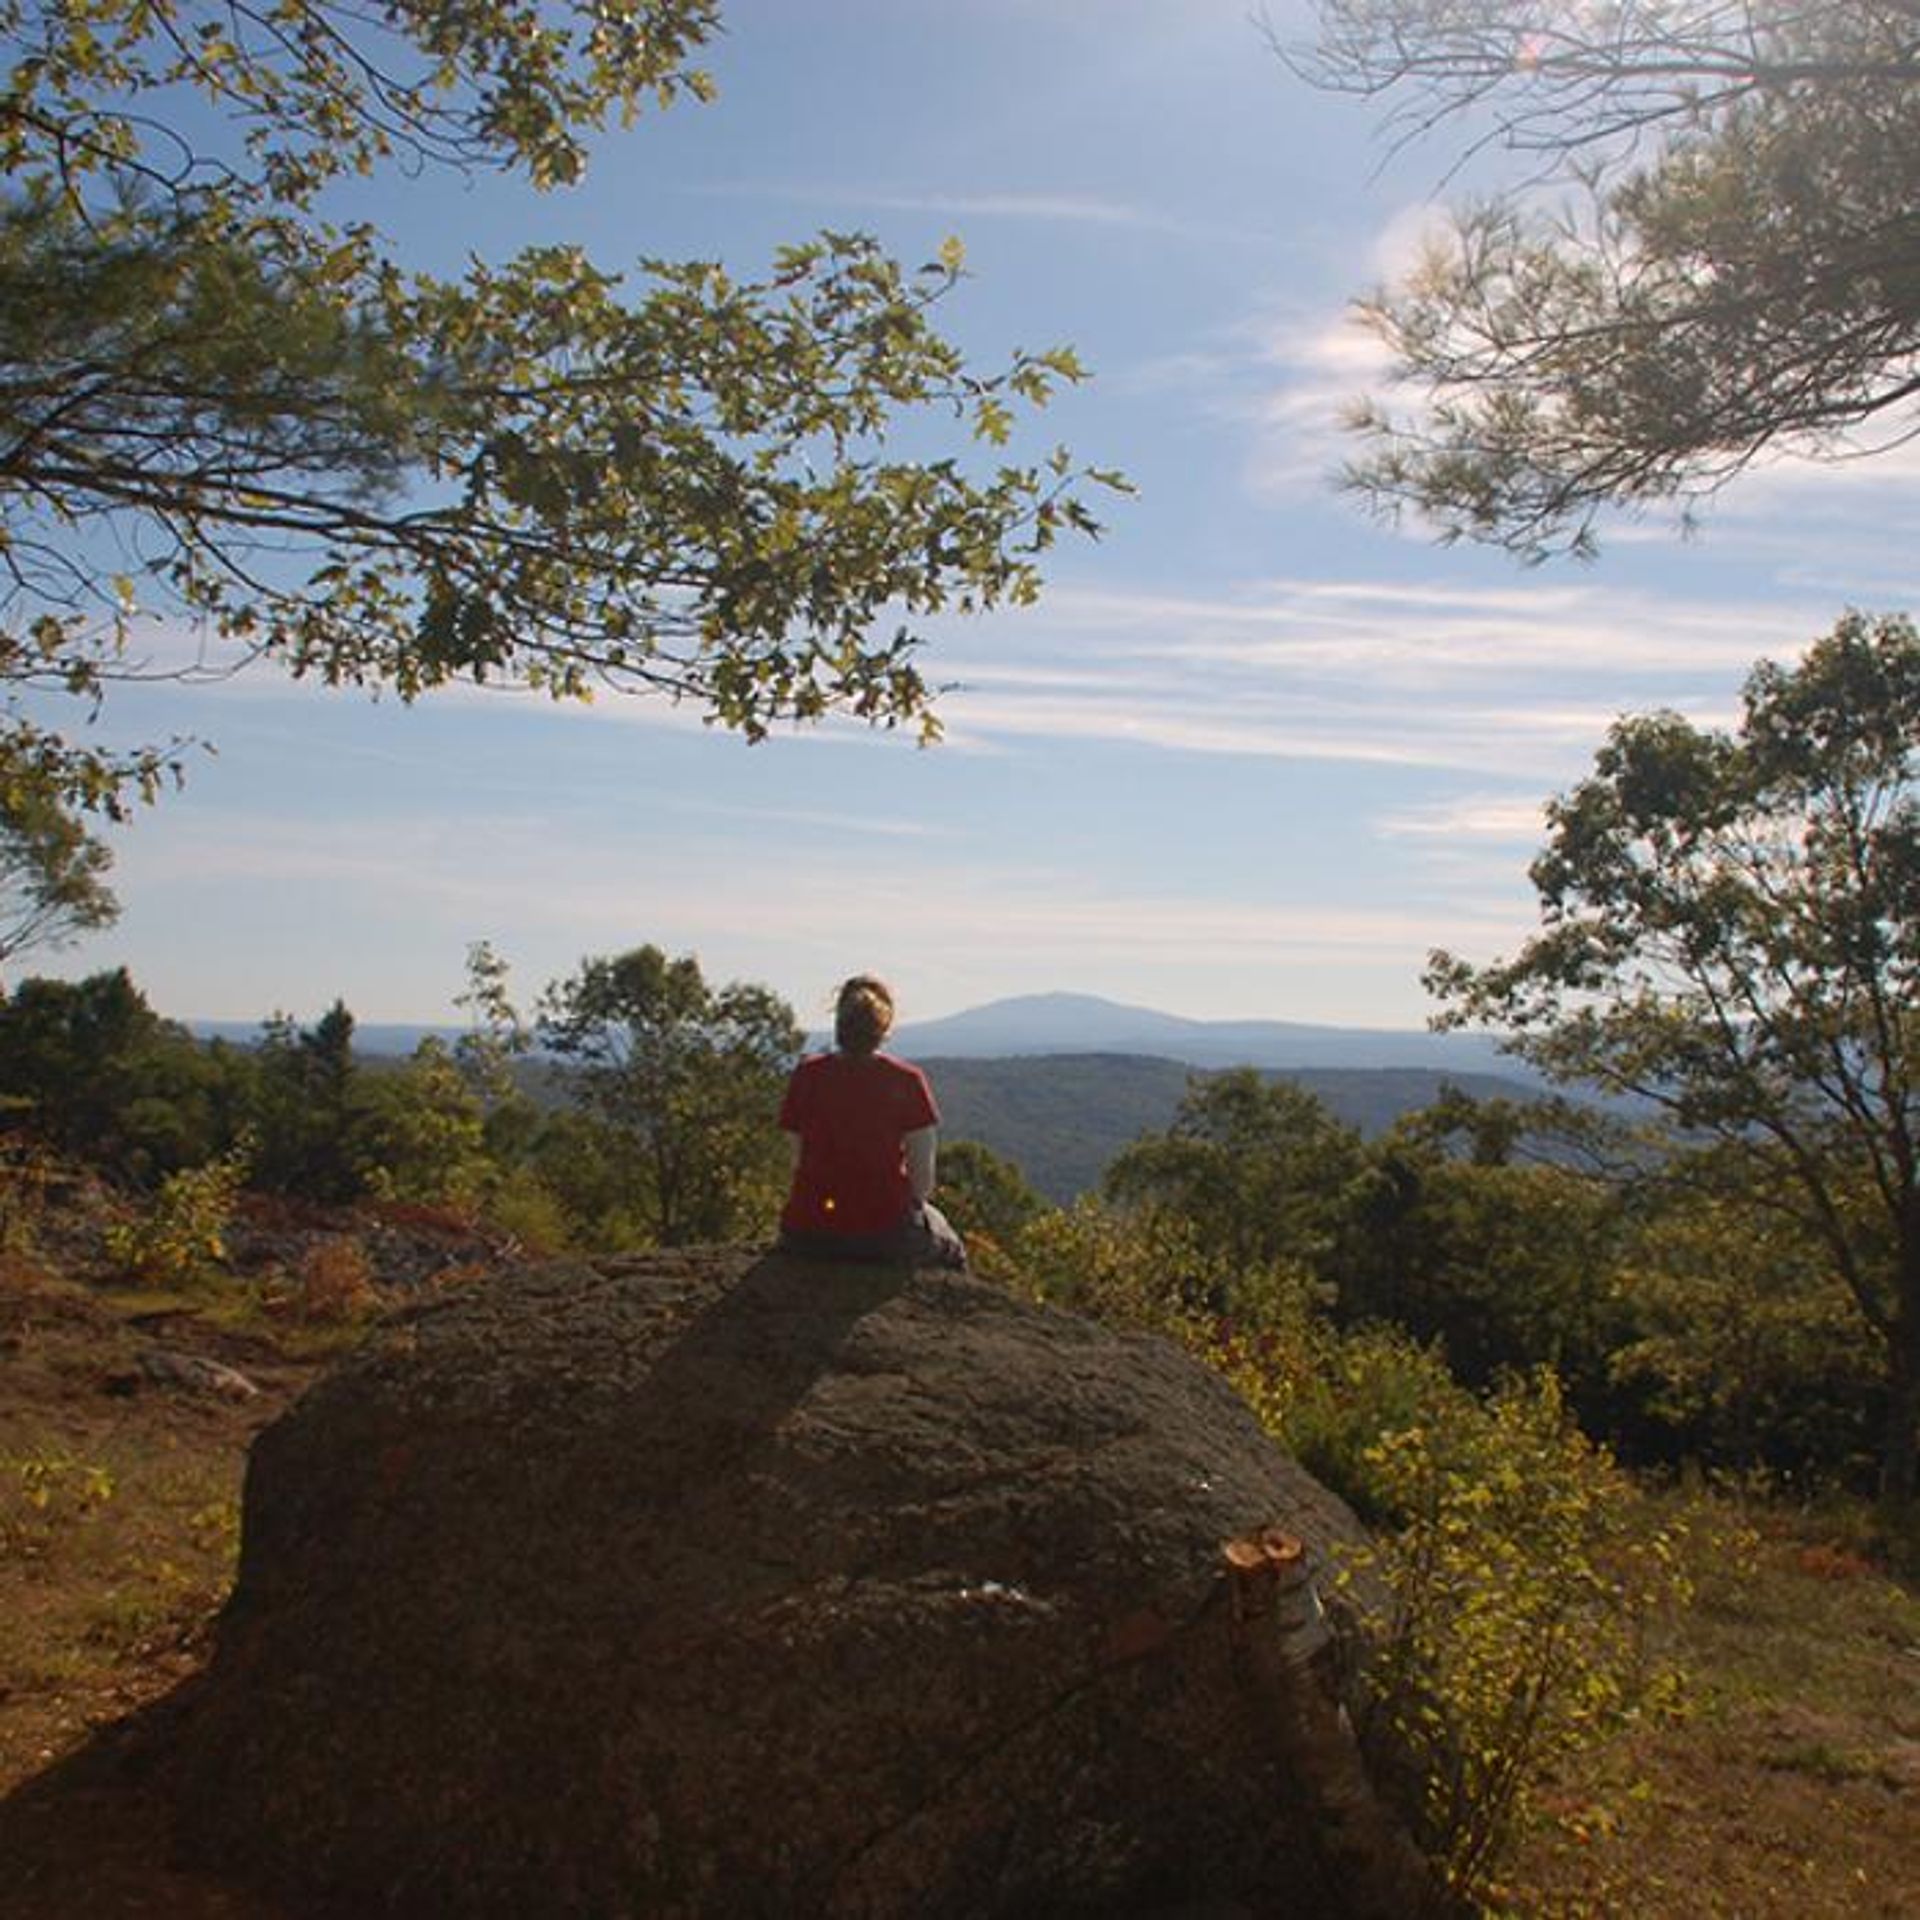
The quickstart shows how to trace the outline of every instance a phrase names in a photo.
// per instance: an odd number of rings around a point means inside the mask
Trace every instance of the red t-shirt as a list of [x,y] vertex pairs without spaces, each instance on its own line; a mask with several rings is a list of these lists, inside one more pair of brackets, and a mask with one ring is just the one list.
[[802,1059],[790,1078],[779,1116],[780,1127],[799,1136],[800,1152],[790,1195],[781,1217],[782,1228],[795,1232],[860,1234],[884,1232],[902,1222],[914,1204],[903,1147],[905,1135],[939,1122],[929,1082],[918,1068],[884,1053],[857,1055],[835,1052]]

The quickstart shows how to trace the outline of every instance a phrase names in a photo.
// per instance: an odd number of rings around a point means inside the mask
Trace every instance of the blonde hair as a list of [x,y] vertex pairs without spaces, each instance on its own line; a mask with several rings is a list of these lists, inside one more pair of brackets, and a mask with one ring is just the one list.
[[835,1042],[840,1051],[856,1054],[870,1054],[877,1050],[891,1028],[894,1020],[894,1004],[891,992],[885,983],[873,976],[861,975],[847,979],[838,990],[835,1006]]

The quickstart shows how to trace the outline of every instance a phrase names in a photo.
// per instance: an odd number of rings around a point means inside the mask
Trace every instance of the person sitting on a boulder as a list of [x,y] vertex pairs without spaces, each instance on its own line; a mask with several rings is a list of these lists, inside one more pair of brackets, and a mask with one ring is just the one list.
[[884,983],[870,976],[855,976],[838,989],[833,1051],[805,1057],[793,1071],[781,1107],[778,1124],[793,1137],[794,1161],[791,1191],[781,1215],[780,1247],[800,1254],[965,1268],[967,1255],[961,1238],[929,1198],[934,1186],[938,1113],[927,1078],[918,1068],[879,1050],[895,1019],[892,995]]

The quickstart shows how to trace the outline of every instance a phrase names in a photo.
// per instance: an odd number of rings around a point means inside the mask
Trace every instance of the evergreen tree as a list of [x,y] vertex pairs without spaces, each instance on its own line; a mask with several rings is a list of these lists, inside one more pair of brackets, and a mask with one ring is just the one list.
[[316,1023],[304,1030],[287,1014],[276,1014],[265,1023],[257,1058],[254,1178],[263,1187],[330,1204],[356,1199],[366,1188],[367,1166],[360,1139],[359,1067],[353,1052],[354,1018],[338,999]]
[[1348,479],[1385,512],[1419,512],[1447,536],[1492,540],[1526,556],[1593,549],[1596,516],[1608,505],[1692,504],[1771,452],[1844,453],[1900,444],[1913,435],[1920,342],[1920,20],[1909,0],[1809,6],[1794,0],[1616,0],[1316,0],[1318,44],[1282,51],[1318,85],[1399,101],[1390,124],[1406,141],[1457,115],[1477,148],[1508,147],[1527,162],[1516,188],[1462,208],[1416,270],[1362,305],[1416,403],[1406,412],[1369,404],[1356,421],[1371,445]]

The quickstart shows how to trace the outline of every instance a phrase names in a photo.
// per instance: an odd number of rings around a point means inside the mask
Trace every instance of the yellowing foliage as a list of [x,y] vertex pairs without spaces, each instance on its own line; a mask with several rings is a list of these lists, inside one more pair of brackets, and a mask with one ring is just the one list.
[[1676,1700],[1679,1676],[1652,1656],[1651,1630],[1689,1591],[1678,1548],[1678,1522],[1655,1523],[1637,1489],[1573,1424],[1551,1370],[1507,1381],[1487,1401],[1439,1401],[1419,1423],[1383,1433],[1364,1455],[1376,1498],[1400,1517],[1366,1555],[1392,1600],[1369,1621],[1379,1651],[1368,1675],[1373,1731],[1418,1758],[1424,1784],[1420,1826],[1460,1891],[1479,1896],[1513,1840],[1539,1778],[1565,1756]]
[[104,1240],[110,1257],[141,1283],[163,1287],[189,1281],[225,1261],[226,1235],[248,1171],[252,1143],[244,1142],[203,1166],[179,1170],[162,1183],[145,1218],[108,1227]]
[[1341,1332],[1316,1315],[1310,1287],[1288,1272],[1234,1273],[1202,1254],[1182,1220],[1166,1212],[1124,1216],[1087,1205],[1037,1221],[1020,1242],[1026,1290],[1110,1321],[1165,1333],[1224,1374],[1277,1439],[1375,1527],[1374,1542],[1338,1576],[1365,1634],[1363,1740],[1386,1758],[1381,1777],[1417,1779],[1418,1804],[1407,1809],[1421,1839],[1465,1899],[1486,1899],[1545,1773],[1575,1751],[1676,1700],[1679,1676],[1654,1653],[1655,1627],[1687,1594],[1678,1520],[1661,1519],[1608,1456],[1579,1433],[1551,1369],[1505,1380],[1483,1399],[1454,1382],[1438,1352],[1390,1329]]

